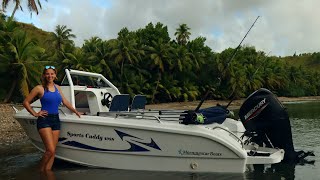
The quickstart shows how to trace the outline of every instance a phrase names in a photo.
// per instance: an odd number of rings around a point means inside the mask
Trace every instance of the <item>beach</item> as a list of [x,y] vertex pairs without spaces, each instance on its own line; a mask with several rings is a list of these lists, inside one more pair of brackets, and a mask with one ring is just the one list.
[[29,139],[26,135],[26,134],[18,122],[13,116],[15,112],[14,111],[12,107],[12,104],[0,104],[0,125],[1,123],[0,132],[0,146],[6,145],[6,146],[10,145],[14,145],[16,143],[20,143],[25,142]]
[[[28,142],[28,138],[26,134],[20,125],[17,120],[15,120],[13,116],[15,112],[12,106],[17,107],[21,109],[21,105],[9,104],[0,104],[0,125],[1,123],[0,132],[0,146],[7,146],[24,143]],[[145,109],[181,109],[188,110],[195,109],[198,105],[200,101],[194,101],[192,102],[176,102],[172,103],[154,104],[147,105]],[[320,101],[320,96],[313,96],[311,97],[300,97],[296,98],[288,97],[279,97],[278,99],[283,103],[295,102],[314,101]],[[202,104],[201,108],[205,108],[214,106],[218,104],[222,105],[226,105],[230,102],[227,100],[222,101],[212,100],[207,100]],[[238,109],[245,99],[238,100],[234,100],[229,107],[229,109]]]

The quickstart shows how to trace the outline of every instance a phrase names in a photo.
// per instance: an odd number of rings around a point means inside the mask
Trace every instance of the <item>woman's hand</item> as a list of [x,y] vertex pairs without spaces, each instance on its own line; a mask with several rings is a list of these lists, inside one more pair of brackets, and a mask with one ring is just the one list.
[[81,113],[77,111],[75,113],[80,119],[81,117]]
[[41,117],[46,117],[48,114],[48,112],[44,110],[42,110],[40,111],[33,116],[38,117],[40,116]]

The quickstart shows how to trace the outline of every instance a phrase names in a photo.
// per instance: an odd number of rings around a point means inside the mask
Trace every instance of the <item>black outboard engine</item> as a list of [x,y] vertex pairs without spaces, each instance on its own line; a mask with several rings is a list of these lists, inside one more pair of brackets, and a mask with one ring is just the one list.
[[284,162],[298,162],[308,156],[314,154],[311,152],[304,152],[302,151],[296,152],[293,145],[291,127],[288,114],[286,110],[279,100],[275,96],[273,93],[266,89],[263,88],[258,90],[253,93],[246,99],[241,107],[239,112],[239,116],[248,134],[254,135],[252,141],[260,145],[264,144],[268,147],[276,147],[285,150]]

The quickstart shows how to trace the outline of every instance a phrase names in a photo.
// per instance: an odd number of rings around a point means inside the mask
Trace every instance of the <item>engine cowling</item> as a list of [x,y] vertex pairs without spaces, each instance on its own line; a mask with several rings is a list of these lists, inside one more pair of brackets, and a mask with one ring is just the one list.
[[239,116],[248,134],[255,134],[254,142],[260,145],[263,143],[268,147],[275,147],[286,150],[285,151],[284,161],[290,162],[295,161],[300,161],[298,160],[307,156],[300,153],[306,153],[302,151],[296,152],[293,144],[291,126],[288,114],[284,106],[276,97],[273,93],[266,89],[263,88],[256,91],[249,96],[244,102],[241,107],[239,111]]

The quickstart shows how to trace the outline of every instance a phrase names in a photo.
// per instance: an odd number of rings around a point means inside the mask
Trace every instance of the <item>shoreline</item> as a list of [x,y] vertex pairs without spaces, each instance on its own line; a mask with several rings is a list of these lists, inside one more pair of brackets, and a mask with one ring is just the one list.
[[[195,109],[201,101],[197,100],[199,101],[185,102],[174,102],[170,103],[152,104],[146,105],[146,109],[181,109],[188,110]],[[309,96],[305,97],[277,97],[281,103],[285,104],[288,103],[293,103],[297,102],[298,103],[303,102],[316,101],[320,101],[320,96]],[[229,100],[205,100],[202,105],[201,108],[206,108],[210,107],[215,106],[218,104],[222,105],[226,105],[231,101]],[[228,109],[235,110],[233,109],[238,109],[246,99],[245,98],[241,99],[235,100],[230,104]]]
[[[0,104],[0,122],[1,126],[0,131],[0,146],[10,146],[14,145],[28,142],[28,138],[26,134],[20,125],[17,120],[15,120],[13,116],[15,112],[11,106],[18,106],[14,104]],[[176,102],[170,103],[152,104],[146,105],[146,109],[181,109],[188,110],[195,109],[198,105],[200,101],[193,101],[191,102]],[[309,97],[278,97],[278,98],[283,104],[290,103],[295,103],[314,101],[320,101],[320,96],[311,96]],[[205,108],[215,106],[218,104],[223,105],[227,105],[229,102],[229,100],[207,100],[202,104],[201,108]],[[239,100],[235,100],[230,104],[229,109],[233,110],[239,108],[245,99],[241,99]]]

